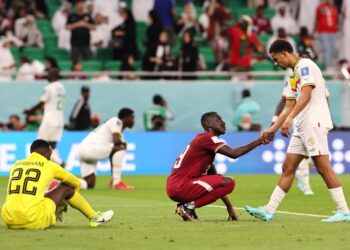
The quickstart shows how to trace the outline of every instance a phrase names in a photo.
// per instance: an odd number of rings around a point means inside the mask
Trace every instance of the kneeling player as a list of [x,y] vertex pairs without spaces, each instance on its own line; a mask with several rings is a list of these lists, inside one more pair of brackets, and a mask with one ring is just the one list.
[[[2,207],[1,215],[6,225],[12,229],[43,229],[56,224],[56,216],[60,218],[61,207],[67,203],[74,208],[78,210],[90,220],[90,226],[95,227],[111,220],[114,212],[110,210],[103,213],[94,211],[84,197],[78,192],[80,185],[79,179],[58,165],[50,161],[52,150],[48,142],[39,139],[33,142],[30,149],[31,153],[29,157],[23,160],[18,160],[10,169],[10,174],[8,187],[8,191],[5,204]],[[48,185],[54,178],[60,180],[61,184],[54,189],[44,195],[45,190]]]
[[273,139],[273,134],[267,134],[244,146],[234,149],[228,146],[217,137],[225,133],[225,123],[219,115],[215,112],[204,113],[201,119],[201,123],[205,132],[198,134],[176,159],[173,169],[167,180],[167,184],[166,188],[168,196],[174,201],[179,202],[176,209],[176,213],[180,215],[185,220],[193,221],[198,219],[195,209],[212,203],[221,198],[226,205],[229,216],[228,220],[237,220],[233,207],[226,195],[230,194],[234,190],[235,183],[233,179],[229,177],[225,177],[217,174],[213,163],[216,152],[232,158],[236,158],[245,154],[260,145],[268,143]]
[[135,187],[127,185],[121,181],[121,174],[122,166],[126,150],[126,144],[123,140],[123,132],[125,128],[132,128],[135,120],[134,111],[128,108],[122,108],[119,112],[117,117],[111,118],[103,124],[98,127],[87,136],[80,144],[78,150],[78,156],[81,163],[81,174],[83,178],[81,181],[81,189],[92,188],[95,186],[97,162],[105,159],[110,158],[112,169],[112,179],[110,185],[111,189],[126,190],[131,190]]

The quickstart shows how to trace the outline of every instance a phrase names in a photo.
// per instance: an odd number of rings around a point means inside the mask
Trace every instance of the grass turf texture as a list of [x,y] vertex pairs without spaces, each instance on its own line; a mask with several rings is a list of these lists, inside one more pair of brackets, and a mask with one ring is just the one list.
[[[67,250],[76,249],[214,249],[349,249],[350,237],[350,223],[344,223],[328,224],[320,222],[321,218],[282,214],[277,214],[273,222],[262,222],[250,216],[243,210],[236,210],[239,216],[239,222],[226,221],[227,216],[226,209],[219,207],[205,207],[197,210],[198,215],[202,221],[197,223],[183,222],[180,217],[174,215],[175,204],[167,198],[165,191],[165,176],[128,176],[124,177],[125,182],[136,186],[135,191],[115,191],[106,189],[109,178],[98,176],[96,189],[81,192],[95,208],[102,211],[113,208],[116,217],[109,223],[98,228],[89,228],[87,221],[80,213],[70,207],[64,217],[64,221],[47,230],[9,230],[1,221],[0,226],[0,249],[63,249]],[[322,215],[331,215],[331,211],[336,209],[324,184],[319,175],[312,175],[311,182],[315,195],[310,197],[303,196],[294,185],[279,209],[283,211],[306,213]],[[230,198],[235,207],[242,207],[247,204],[254,206],[265,204],[278,180],[278,176],[272,175],[237,175],[235,189]],[[349,204],[350,190],[350,175],[340,176]],[[1,205],[5,199],[7,178],[0,177],[0,199]],[[214,205],[223,205],[220,200]]]

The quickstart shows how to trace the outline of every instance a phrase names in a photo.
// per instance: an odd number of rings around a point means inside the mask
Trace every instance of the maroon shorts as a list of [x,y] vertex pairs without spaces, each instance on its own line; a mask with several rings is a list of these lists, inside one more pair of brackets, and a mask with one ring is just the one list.
[[169,197],[173,200],[177,202],[190,202],[196,200],[214,189],[221,186],[222,182],[225,177],[221,175],[206,175],[201,177],[184,180],[178,181],[169,178],[167,182],[167,193]]

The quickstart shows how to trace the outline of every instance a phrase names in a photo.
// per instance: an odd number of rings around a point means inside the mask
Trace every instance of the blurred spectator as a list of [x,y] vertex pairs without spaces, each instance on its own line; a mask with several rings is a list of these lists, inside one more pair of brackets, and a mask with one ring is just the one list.
[[[45,4],[44,0],[39,0],[41,1],[35,0],[37,1],[31,1],[26,8],[29,14],[33,15],[35,18],[40,19],[45,19],[47,14],[47,8]],[[43,11],[45,11],[45,13],[40,10],[37,7],[37,3],[35,2],[40,2],[45,5],[40,7],[44,7]]]
[[203,37],[207,39],[208,37],[208,32],[210,20],[209,19],[209,1],[205,1],[203,5],[203,13],[199,16],[198,21],[202,29],[202,33]]
[[86,14],[92,17],[93,17],[95,13],[94,10],[95,12],[94,2],[91,0],[87,0],[89,1],[85,1]]
[[178,34],[178,36],[182,37],[184,33],[184,32],[189,31],[193,33],[194,34],[199,34],[201,33],[201,29],[200,25],[197,20],[196,9],[193,3],[192,2],[188,2],[188,3],[184,5],[184,12],[181,14],[176,23]]
[[316,25],[315,23],[316,30],[314,30],[318,33],[322,48],[322,61],[326,68],[327,69],[332,66],[332,61],[335,56],[336,48],[336,35],[338,23],[338,12],[336,7],[334,4],[333,0],[326,0],[318,6],[316,14]]
[[291,45],[293,49],[294,52],[297,53],[297,47],[295,41],[292,37],[288,36],[287,33],[283,27],[281,27],[277,29],[277,33],[270,37],[271,38],[267,41],[266,48],[266,54],[270,57],[271,57],[269,51],[270,47],[274,41],[279,40],[277,39],[282,39],[288,41]]
[[245,128],[246,131],[248,127],[249,126],[245,123],[247,118],[243,119],[243,124],[242,121],[242,117],[248,114],[252,117],[251,120],[250,124],[254,124],[258,125],[259,124],[258,120],[258,116],[261,110],[261,109],[258,103],[253,100],[251,96],[250,90],[246,89],[245,88],[242,92],[242,98],[238,105],[237,106],[234,112],[233,123],[234,127],[238,130],[241,128]]
[[288,35],[293,34],[291,35],[297,34],[299,30],[296,22],[294,18],[291,16],[288,4],[284,2],[279,2],[276,7],[277,11],[276,15],[271,19],[271,24],[272,30],[275,34],[276,33],[278,28],[282,27],[283,28],[287,31]]
[[221,29],[225,27],[225,22],[231,18],[231,14],[230,13],[227,9],[223,1],[221,0],[210,0],[210,3],[208,7],[209,24],[208,31],[208,41],[212,41],[215,37],[221,33]]
[[59,66],[55,58],[51,57],[46,57],[45,60],[45,72],[47,72],[51,69],[54,68],[58,68],[59,70]]
[[12,74],[14,73],[16,65],[13,56],[11,52],[10,47],[11,42],[9,40],[5,38],[0,40],[0,81],[11,81]]
[[260,131],[261,129],[261,125],[259,124],[253,124],[252,122],[252,118],[250,114],[249,113],[245,113],[247,114],[242,115],[240,122],[237,126],[237,130],[240,131]]
[[9,117],[9,122],[5,124],[2,124],[2,130],[7,131],[21,131],[23,130],[25,126],[21,121],[19,116],[14,114]]
[[350,61],[350,48],[349,44],[350,38],[350,0],[343,0],[342,10],[343,18],[344,16],[342,28],[343,33],[342,42],[341,53],[346,60],[349,61]]
[[103,68],[95,77],[94,79],[97,81],[110,81],[112,80],[110,76],[109,75],[108,69],[107,68]]
[[146,31],[146,35],[147,39],[145,45],[147,49],[149,49],[156,46],[158,42],[160,33],[162,32],[163,28],[163,26],[160,20],[159,16],[157,12],[153,10],[152,9],[149,13],[149,25]]
[[145,111],[143,117],[144,115],[144,126],[146,131],[162,131],[166,130],[166,121],[169,120],[173,120],[174,118],[173,112],[169,109],[167,102],[161,95],[157,94],[153,96],[153,102],[154,106]]
[[122,17],[120,15],[120,11],[119,13],[120,8],[125,8],[125,2],[121,2],[118,0],[94,0],[94,8],[96,13],[100,13],[107,17],[108,20],[108,24],[111,30],[115,27],[121,24],[123,21]]
[[92,114],[90,118],[90,126],[89,130],[90,130],[94,129],[98,127],[100,123],[100,116],[97,114]]
[[348,61],[345,59],[341,59],[338,63],[340,70],[344,79],[349,80],[350,80],[350,66],[349,61]]
[[35,7],[37,11],[41,12],[44,16],[45,19],[48,15],[48,8],[46,4],[46,1],[44,0],[36,0],[32,2],[35,3]]
[[[165,70],[173,70],[175,65],[174,58],[171,51],[171,47],[168,40],[168,34],[164,31],[160,33],[159,38],[157,45],[147,50],[143,60],[143,69],[146,71],[150,71],[157,72]],[[153,77],[148,78],[152,80]]]
[[[179,58],[179,71],[182,72],[193,72],[197,71],[198,64],[199,60],[199,54],[197,45],[193,42],[193,36],[191,32],[187,31],[183,34],[183,42]],[[197,78],[196,76],[183,76],[182,79],[187,80],[193,80]]]
[[22,57],[20,61],[20,66],[17,71],[16,76],[16,80],[22,80],[33,81],[35,78],[35,71],[32,65],[31,64],[31,60],[27,57]]
[[[76,60],[74,61],[73,61],[71,70],[73,74],[72,73],[71,79],[76,80],[83,80],[87,79],[86,75],[85,74],[81,74],[82,72],[83,66],[80,61]],[[79,74],[74,74],[74,73],[78,73]]]
[[148,20],[149,11],[150,11],[153,9],[155,0],[132,0],[132,12],[137,22],[147,22]]
[[296,19],[299,27],[306,27],[308,31],[312,33],[314,29],[315,25],[316,14],[316,10],[320,2],[320,0],[306,0],[308,1],[301,0],[297,0],[297,15]]
[[133,80],[137,79],[137,75],[133,73],[132,73],[134,70],[135,72],[134,62],[135,64],[133,56],[129,55],[129,56],[123,59],[122,62],[120,69],[121,72],[131,72],[131,73],[128,74],[121,77],[121,79],[128,80]]
[[261,34],[270,34],[271,32],[271,26],[269,18],[264,15],[265,8],[263,5],[259,5],[256,10],[256,14],[252,17],[253,26],[253,30],[256,34],[260,35]]
[[111,33],[106,19],[102,14],[98,13],[95,16],[95,25],[96,29],[92,31],[91,32],[91,42],[92,48],[95,52],[97,48],[104,48],[108,47],[111,37]]
[[133,15],[129,9],[122,8],[120,11],[120,15],[121,15],[123,19],[123,23],[113,29],[111,34],[112,38],[113,59],[118,60],[122,60],[129,57],[129,55],[133,56],[134,58],[138,58],[138,53],[136,43],[136,24]]
[[44,46],[42,38],[42,35],[38,29],[36,23],[35,17],[32,15],[28,14],[26,9],[22,8],[21,8],[18,13],[18,17],[15,21],[15,33],[16,37],[17,37],[24,42],[25,46],[29,47],[32,46],[36,46],[41,48],[45,47]]
[[317,54],[314,48],[313,40],[311,36],[310,36],[306,27],[301,27],[300,32],[300,37],[298,45],[298,54],[301,55],[305,54],[306,53],[312,53],[312,60],[316,60],[317,58]]
[[3,36],[7,36],[8,33],[11,32],[12,28],[12,24],[10,20],[7,18],[5,13],[0,13],[0,34],[1,38]]
[[256,35],[252,30],[252,23],[250,17],[244,15],[238,22],[237,24],[232,26],[228,31],[228,35],[230,43],[230,64],[234,69],[241,70],[246,70],[250,68],[251,64],[251,49],[253,45],[258,52],[263,52],[263,47],[260,43]]
[[274,2],[278,0],[248,0],[247,3],[248,1],[248,6],[254,8],[255,8],[262,5],[265,7],[269,4],[270,6],[274,6],[273,3]]
[[76,13],[71,13],[68,17],[66,26],[66,29],[71,31],[71,60],[79,60],[81,55],[85,61],[92,58],[92,54],[90,46],[90,30],[94,30],[95,28],[94,22],[92,18],[88,15],[84,13],[84,1],[78,0],[76,4]]
[[168,33],[169,41],[169,42],[173,47],[176,42],[176,38],[174,28],[174,21],[176,17],[176,5],[174,0],[155,0],[154,6],[154,10],[158,13],[159,16],[165,31]]
[[51,21],[52,25],[54,31],[58,37],[58,47],[70,50],[71,45],[70,44],[71,34],[72,33],[65,28],[65,27],[69,16],[71,12],[72,7],[71,3],[67,2],[63,2],[61,6],[55,13]]
[[90,91],[89,87],[85,86],[82,86],[81,91],[81,96],[75,104],[70,116],[70,122],[67,126],[66,124],[66,129],[71,130],[78,131],[87,130],[90,126],[90,120],[91,110],[89,102]]
[[30,114],[27,114],[25,119],[26,123],[25,126],[25,130],[30,131],[38,131],[39,128],[43,117],[43,108],[32,111],[34,112]]
[[227,30],[222,30],[220,35],[215,38],[214,43],[214,48],[216,60],[218,64],[215,70],[217,71],[228,70],[227,66],[229,61],[230,49],[230,43],[228,38],[228,34]]

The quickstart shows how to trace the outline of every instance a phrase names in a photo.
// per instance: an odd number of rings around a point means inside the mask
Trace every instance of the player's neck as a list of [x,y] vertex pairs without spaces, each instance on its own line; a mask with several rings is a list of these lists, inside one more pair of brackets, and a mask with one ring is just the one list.
[[297,65],[301,58],[301,57],[296,56],[298,55],[292,54],[291,57],[291,67],[294,71],[295,66]]

